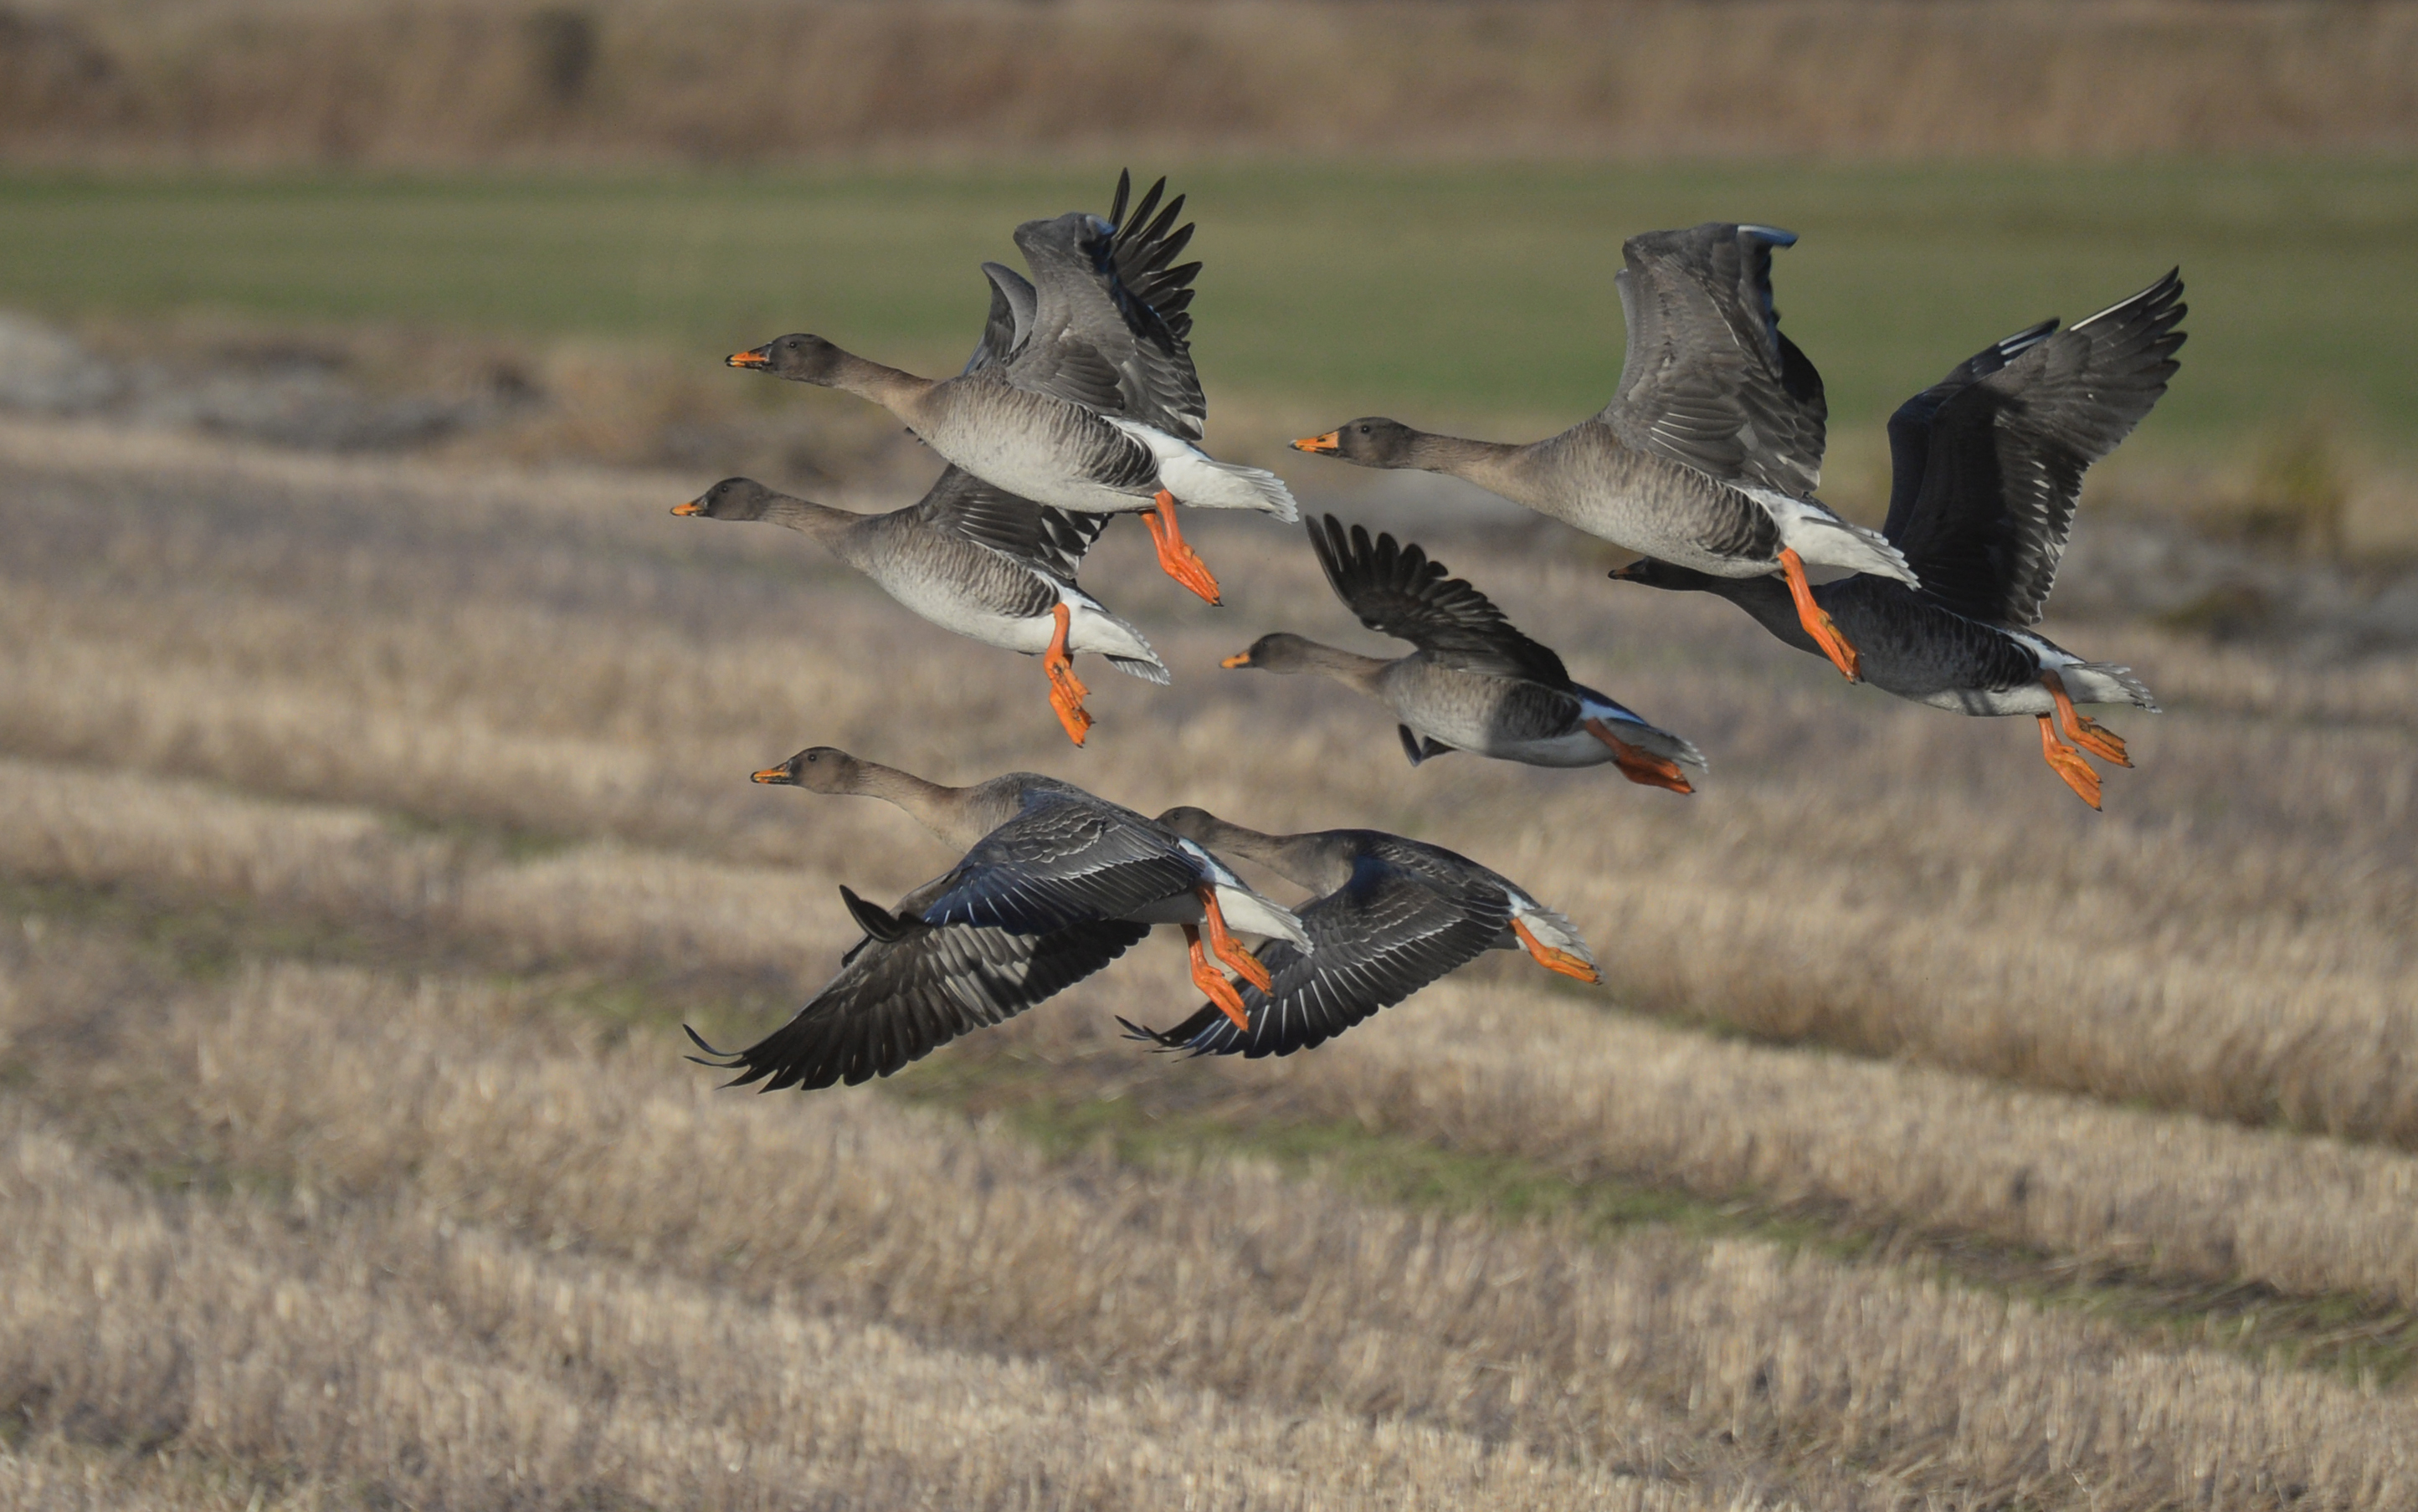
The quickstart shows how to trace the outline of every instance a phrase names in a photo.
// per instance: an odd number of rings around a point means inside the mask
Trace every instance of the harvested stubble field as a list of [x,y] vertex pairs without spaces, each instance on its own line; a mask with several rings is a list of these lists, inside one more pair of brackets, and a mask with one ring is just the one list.
[[[1848,688],[1719,606],[1645,597],[1542,533],[1379,489],[1353,511],[1416,510],[1421,536],[1594,680],[1706,745],[1716,770],[1697,799],[1457,758],[1409,771],[1379,712],[1293,681],[1217,672],[1216,658],[1278,624],[1364,645],[1274,525],[1203,528],[1232,606],[1208,611],[1155,574],[1139,531],[1112,530],[1088,574],[1168,655],[1173,689],[1094,677],[1100,728],[1077,753],[1048,720],[1037,669],[925,628],[786,533],[668,518],[695,479],[307,457],[97,425],[0,423],[0,1505],[2173,1506],[2401,1507],[2417,1495],[2418,934],[2417,659],[2327,666],[2114,621],[2072,627],[2074,642],[2142,669],[2172,711],[2118,721],[2140,759],[2092,817],[2042,766],[2028,724],[1958,720]],[[800,1097],[722,1093],[681,1055],[680,1020],[732,1039],[766,1028],[823,978],[851,936],[834,886],[895,894],[949,859],[888,808],[751,787],[749,770],[825,741],[952,781],[1031,766],[1148,810],[1194,801],[1270,830],[1375,822],[1496,863],[1578,919],[1609,971],[1587,992],[1498,957],[1291,1061],[1235,1065],[1141,1054],[1110,1016],[1164,1024],[1191,1010],[1176,949],[1157,940],[1061,1000],[873,1087]]]

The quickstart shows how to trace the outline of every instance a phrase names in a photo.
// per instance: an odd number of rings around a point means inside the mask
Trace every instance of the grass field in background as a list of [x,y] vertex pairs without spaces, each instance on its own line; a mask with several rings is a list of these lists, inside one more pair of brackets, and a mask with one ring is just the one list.
[[[2076,319],[2181,264],[2193,305],[2184,374],[2143,439],[2149,447],[2254,439],[2317,408],[2389,450],[2418,426],[2418,282],[2408,276],[2418,230],[2418,164],[2403,160],[2119,166],[1189,166],[1176,172],[1201,226],[1198,356],[1212,394],[1298,407],[1305,426],[1378,410],[1432,423],[1499,417],[1579,417],[1603,403],[1618,371],[1620,320],[1613,279],[1623,236],[1714,218],[1768,221],[1803,236],[1781,260],[1776,289],[1788,328],[1824,370],[1838,430],[1865,425],[1985,342],[2050,313]],[[985,305],[980,259],[1017,260],[1008,234],[1017,221],[1081,206],[1104,211],[1114,169],[975,168],[418,178],[12,176],[0,179],[0,304],[66,316],[206,311],[283,323],[375,321],[515,334],[597,333],[695,349],[699,360],[786,330],[810,328],[869,355],[930,369],[960,361]]]

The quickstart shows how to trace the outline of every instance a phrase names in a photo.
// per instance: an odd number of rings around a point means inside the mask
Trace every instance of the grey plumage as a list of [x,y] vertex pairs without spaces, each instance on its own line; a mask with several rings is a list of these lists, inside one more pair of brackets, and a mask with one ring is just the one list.
[[721,1052],[689,1029],[689,1036],[706,1055],[699,1062],[742,1073],[726,1086],[760,1085],[759,1092],[851,1085],[895,1071],[966,1032],[1002,1022],[1105,968],[1148,933],[1149,924],[1109,919],[1088,920],[1039,934],[965,924],[931,925],[921,917],[941,880],[911,891],[888,913],[842,888],[843,896],[866,933],[846,955],[840,970],[783,1027],[737,1052]]
[[773,523],[811,535],[905,606],[944,629],[999,647],[1035,655],[1045,649],[1054,630],[1053,611],[1062,603],[1069,607],[1069,649],[1102,654],[1123,672],[1162,684],[1170,676],[1139,630],[1084,592],[1075,580],[1084,556],[1109,522],[1109,516],[1060,511],[1014,496],[951,466],[915,505],[885,513],[857,514],[779,493],[747,479],[727,479],[676,512],[715,519]]
[[[1266,635],[1226,664],[1278,672],[1312,671],[1333,677],[1390,708],[1404,729],[1403,746],[1413,765],[1457,749],[1535,765],[1571,767],[1617,762],[1632,779],[1689,791],[1675,764],[1706,765],[1691,742],[1655,726],[1600,692],[1573,681],[1556,652],[1522,634],[1485,595],[1422,551],[1328,515],[1308,527],[1314,552],[1337,595],[1368,628],[1412,642],[1415,651],[1387,662],[1285,634]],[[1590,728],[1599,725],[1664,766],[1648,771]]]
[[963,787],[942,787],[828,747],[814,747],[756,775],[758,782],[891,801],[964,855],[946,874],[915,889],[888,911],[842,888],[843,900],[865,934],[844,956],[841,970],[781,1029],[737,1053],[721,1052],[689,1031],[714,1066],[742,1072],[732,1085],[816,1088],[887,1075],[967,1031],[1005,1020],[1102,969],[1160,923],[1196,923],[1206,916],[1205,895],[1217,898],[1237,930],[1315,946],[1293,915],[1249,889],[1209,849],[1153,820],[1057,779],[1018,771]]
[[[1215,461],[1198,449],[1206,407],[1189,349],[1191,285],[1200,263],[1175,263],[1193,228],[1176,225],[1183,198],[1161,205],[1163,179],[1126,214],[1131,179],[1122,175],[1110,220],[1079,211],[1020,224],[1014,235],[1032,270],[1031,280],[997,264],[983,265],[992,296],[983,338],[958,376],[937,383],[852,356],[819,336],[792,333],[729,359],[783,377],[847,389],[881,404],[950,462],[1002,489],[1065,510],[1114,513],[1155,509],[1161,492],[1188,506],[1254,510],[1296,519],[1291,496],[1274,474]],[[1163,565],[1213,600],[1214,585],[1178,539],[1161,550]]]
[[[2126,668],[2085,661],[2034,631],[2052,587],[2086,469],[2122,441],[2154,405],[2178,369],[2183,287],[2178,271],[2065,330],[2046,321],[1992,344],[1900,406],[1891,418],[1892,496],[1886,532],[1921,573],[1921,589],[1865,573],[1814,587],[1813,597],[1860,651],[1865,680],[1900,697],[1970,715],[2046,715],[2058,711],[2049,678],[2075,703],[2127,703],[2156,712],[2149,689]],[[1731,581],[1649,559],[1612,574],[1650,586],[1714,592],[1738,604],[1784,642],[1820,654],[1782,586],[1768,580]],[[2084,748],[2122,761],[2122,742],[2092,727]],[[2059,773],[2096,807],[2095,779],[2060,765]]]
[[1710,222],[1688,230],[1651,233],[1629,239],[1617,281],[1629,327],[1623,372],[1612,399],[1599,414],[1555,435],[1523,446],[1426,434],[1378,416],[1353,421],[1295,447],[1370,466],[1445,471],[1629,549],[1716,575],[1747,578],[1779,571],[1784,547],[1806,561],[1912,577],[1902,558],[1875,533],[1846,523],[1815,498],[1826,438],[1827,406],[1821,379],[1812,361],[1781,331],[1769,281],[1771,250],[1794,243],[1794,235],[1762,226]]
[[1159,817],[1170,827],[1225,851],[1263,864],[1322,894],[1296,911],[1316,949],[1307,955],[1285,941],[1270,941],[1256,953],[1272,976],[1272,991],[1243,985],[1247,1031],[1210,1004],[1167,1031],[1153,1031],[1121,1018],[1129,1033],[1166,1047],[1259,1058],[1313,1047],[1494,948],[1519,948],[1511,928],[1514,914],[1546,920],[1576,944],[1575,931],[1499,874],[1449,849],[1379,831],[1339,830],[1284,836],[1260,834],[1195,809],[1175,809]]

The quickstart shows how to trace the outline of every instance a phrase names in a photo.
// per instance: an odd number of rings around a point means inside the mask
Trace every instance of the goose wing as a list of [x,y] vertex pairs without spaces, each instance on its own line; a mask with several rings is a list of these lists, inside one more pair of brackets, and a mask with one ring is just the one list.
[[2178,269],[2127,299],[2058,332],[2050,322],[1988,347],[1899,409],[1890,423],[1893,461],[1892,508],[1885,532],[1898,544],[1931,597],[1967,618],[2021,627],[2036,623],[2053,586],[2085,470],[2114,449],[2151,409],[2178,368],[2183,286]]
[[1084,556],[1113,517],[1055,509],[1000,489],[952,465],[946,468],[915,507],[920,522],[927,527],[966,538],[1069,584],[1075,581]]
[[760,1091],[850,1085],[893,1073],[967,1031],[1002,1022],[1101,970],[1145,936],[1149,926],[1114,920],[1095,920],[1038,936],[968,925],[932,926],[918,917],[939,882],[917,889],[888,912],[842,888],[843,898],[867,934],[849,952],[838,973],[783,1027],[737,1053],[717,1051],[690,1030],[690,1037],[709,1057],[700,1062],[741,1073],[728,1085],[762,1084]]
[[1191,440],[1201,437],[1206,405],[1188,348],[1190,286],[1200,264],[1168,266],[1188,242],[1193,226],[1173,227],[1185,201],[1180,195],[1161,207],[1162,178],[1126,216],[1129,176],[1121,176],[1115,212],[1110,220],[1077,212],[1018,225],[1014,237],[1033,270],[1036,299],[1031,328],[1002,370],[1010,382]]
[[990,284],[991,298],[983,336],[962,371],[968,374],[1006,364],[1028,336],[1033,324],[1037,296],[1033,285],[1020,274],[996,262],[984,262],[980,267]]
[[921,916],[927,924],[974,924],[1025,934],[1047,933],[1090,920],[1115,919],[1191,890],[1204,880],[1201,868],[1173,834],[1140,815],[1076,790],[1043,789],[1029,796],[1022,811],[979,841],[941,881]]
[[1762,226],[1710,221],[1689,230],[1658,232],[1630,238],[1624,246],[1625,267],[1615,278],[1629,331],[1622,377],[1614,398],[1599,417],[1625,443],[1722,480],[1753,485],[1800,498],[1811,497],[1818,482],[1826,441],[1827,406],[1821,378],[1812,362],[1781,330],[1770,290],[1771,250],[1794,244],[1795,234]]
[[1244,982],[1239,988],[1251,1027],[1239,1031],[1216,1005],[1206,1005],[1171,1030],[1155,1032],[1126,1021],[1130,1033],[1199,1054],[1283,1055],[1317,1046],[1483,954],[1509,924],[1509,903],[1501,887],[1454,869],[1431,866],[1382,849],[1360,856],[1344,886],[1296,911],[1315,949],[1307,956],[1285,940],[1268,940],[1255,953],[1274,978],[1271,994]]
[[1560,687],[1568,683],[1567,670],[1556,652],[1519,633],[1493,603],[1465,580],[1449,577],[1446,566],[1429,558],[1418,544],[1401,545],[1388,533],[1371,539],[1363,526],[1346,527],[1331,514],[1308,526],[1312,545],[1336,594],[1370,629],[1414,643],[1440,663],[1476,673],[1518,678]]

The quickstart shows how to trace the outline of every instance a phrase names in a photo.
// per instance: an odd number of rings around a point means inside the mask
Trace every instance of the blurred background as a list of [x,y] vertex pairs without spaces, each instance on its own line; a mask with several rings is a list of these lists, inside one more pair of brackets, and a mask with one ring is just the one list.
[[[2418,0],[0,0],[0,1508],[602,1507],[2408,1507],[2418,1454]],[[2088,483],[2045,629],[2082,654],[2134,666],[2165,711],[2102,710],[2134,752],[2094,815],[2046,769],[2029,721],[1964,719],[1851,687],[1722,604],[1605,582],[1624,554],[1446,479],[1355,470],[1284,445],[1366,413],[1498,438],[1542,436],[1600,408],[1619,375],[1622,238],[1717,218],[1789,227],[1775,297],[1830,395],[1826,500],[1868,523],[1885,513],[1889,411],[1984,344],[2051,314],[2076,321],[2181,267],[2190,336],[2169,394]],[[1217,662],[1279,627],[1374,652],[1289,531],[1256,517],[1187,523],[1228,591],[1213,611],[1161,578],[1138,527],[1111,528],[1083,579],[1165,654],[1172,687],[1095,676],[1090,746],[1064,742],[1033,664],[940,633],[787,531],[670,518],[668,508],[736,472],[867,511],[911,503],[939,465],[861,401],[727,370],[724,354],[800,328],[918,372],[962,363],[1020,220],[1108,205],[1122,167],[1186,195],[1212,450],[1281,470],[1305,505],[1415,538],[1599,685],[1710,756],[1695,797],[1459,756],[1407,768],[1379,709]],[[1059,1000],[864,1089],[717,1096],[678,1028],[744,1042],[791,1013],[856,938],[834,889],[893,898],[952,859],[889,809],[751,787],[746,772],[823,741],[952,782],[1039,769],[1149,812],[1188,802],[1268,831],[1378,824],[1468,852],[1573,917],[1605,970],[1587,991],[1497,956],[1280,1063],[1148,1057],[1115,1028],[1189,1015],[1180,944],[1156,939]]]

